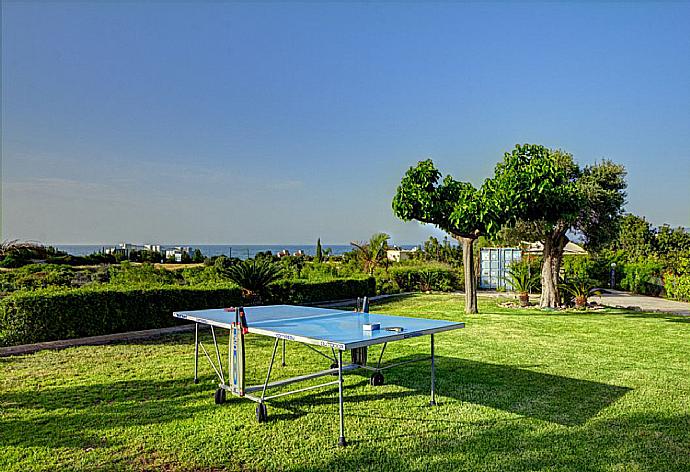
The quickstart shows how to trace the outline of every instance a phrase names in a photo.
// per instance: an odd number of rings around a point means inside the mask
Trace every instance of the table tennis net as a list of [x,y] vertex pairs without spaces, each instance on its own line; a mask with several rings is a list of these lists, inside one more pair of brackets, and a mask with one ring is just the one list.
[[245,307],[245,314],[248,326],[255,326],[268,325],[285,322],[308,320],[314,320],[342,316],[348,316],[357,315],[357,313],[352,311],[309,307],[299,307],[286,305],[284,306],[256,307]]

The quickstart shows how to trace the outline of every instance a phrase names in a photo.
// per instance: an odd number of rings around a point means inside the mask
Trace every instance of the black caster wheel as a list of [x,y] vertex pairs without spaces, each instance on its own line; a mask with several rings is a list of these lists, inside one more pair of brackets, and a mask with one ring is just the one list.
[[379,386],[384,384],[384,377],[382,373],[380,372],[376,372],[371,376],[370,380],[370,384],[373,386]]
[[256,417],[258,422],[260,423],[264,423],[268,421],[267,410],[266,405],[262,403],[258,403],[256,409]]
[[225,403],[226,397],[226,393],[224,389],[220,388],[218,388],[215,393],[215,403],[219,405]]
[[194,379],[194,384],[198,384],[199,383],[199,379]]

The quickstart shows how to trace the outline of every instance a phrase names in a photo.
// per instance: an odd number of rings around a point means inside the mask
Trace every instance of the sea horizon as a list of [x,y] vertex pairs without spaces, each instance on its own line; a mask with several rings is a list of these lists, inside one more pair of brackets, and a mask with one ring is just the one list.
[[[301,250],[304,254],[313,256],[316,252],[316,244],[205,244],[173,243],[171,244],[159,244],[162,248],[183,247],[189,247],[193,250],[199,249],[205,257],[211,257],[223,255],[244,259],[251,258],[260,252],[270,251],[275,254],[286,249],[291,255]],[[116,247],[120,243],[114,244],[49,244],[55,248],[75,256],[85,256],[100,251],[104,248]],[[353,246],[349,244],[321,244],[324,250],[330,249],[332,255],[339,255],[352,250]],[[405,249],[411,249],[420,245],[418,244],[397,244],[396,246]]]

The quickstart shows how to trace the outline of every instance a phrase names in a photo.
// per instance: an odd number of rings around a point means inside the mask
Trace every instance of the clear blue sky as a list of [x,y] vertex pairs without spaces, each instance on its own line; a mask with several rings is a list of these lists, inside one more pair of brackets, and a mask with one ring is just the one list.
[[438,232],[413,222],[401,223],[391,214],[391,200],[405,169],[430,156],[444,173],[478,184],[493,172],[494,164],[517,143],[538,143],[570,151],[582,165],[607,157],[628,167],[628,211],[645,216],[655,224],[690,225],[690,3],[554,3],[327,4],[134,2],[122,3],[2,2],[2,78],[3,238],[33,239],[49,243],[156,242],[225,243],[311,243],[319,236],[326,243],[346,243],[385,230],[398,242],[416,242]]

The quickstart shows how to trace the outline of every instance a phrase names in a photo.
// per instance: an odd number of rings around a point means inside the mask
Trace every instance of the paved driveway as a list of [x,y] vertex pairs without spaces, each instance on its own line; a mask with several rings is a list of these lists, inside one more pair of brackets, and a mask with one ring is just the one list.
[[680,315],[690,316],[690,303],[674,301],[661,298],[632,294],[625,292],[608,289],[604,290],[608,293],[603,293],[601,297],[597,296],[591,297],[590,300],[612,307],[621,307],[625,308],[632,307],[638,307],[643,311],[652,311],[677,314]]

